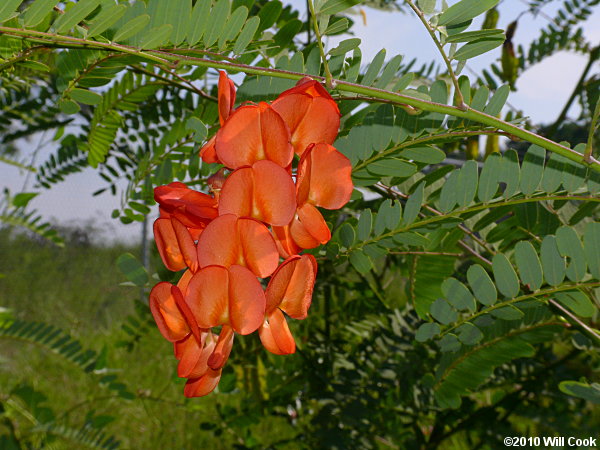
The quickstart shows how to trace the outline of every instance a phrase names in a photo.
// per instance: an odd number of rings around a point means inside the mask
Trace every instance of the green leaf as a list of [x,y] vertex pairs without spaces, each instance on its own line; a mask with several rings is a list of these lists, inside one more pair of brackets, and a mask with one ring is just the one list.
[[417,169],[415,165],[402,159],[392,158],[388,158],[371,163],[367,167],[368,171],[374,174],[384,176],[391,176],[403,178],[409,177],[415,173]]
[[363,85],[369,86],[373,84],[382,67],[385,60],[386,53],[385,49],[381,49],[376,55],[373,60],[369,65],[365,74],[363,77],[362,82]]
[[498,116],[506,102],[510,91],[510,85],[504,85],[499,88],[496,91],[492,96],[490,100],[484,109],[484,112],[492,116]]
[[552,286],[558,286],[563,282],[565,274],[565,262],[558,249],[556,238],[553,236],[549,235],[544,237],[541,246],[541,259],[544,275],[546,282]]
[[349,223],[345,223],[340,229],[339,233],[340,241],[346,248],[351,248],[355,241],[355,232],[353,227]]
[[476,264],[469,267],[467,271],[467,279],[472,290],[479,302],[487,306],[494,304],[497,299],[497,292],[494,284],[488,274],[482,266]]
[[344,11],[360,3],[360,0],[327,0],[316,13],[320,14],[333,15]]
[[243,28],[234,45],[233,50],[234,53],[239,55],[243,52],[252,40],[260,24],[260,19],[256,16],[252,16],[246,23]]
[[456,335],[450,333],[445,335],[438,342],[439,347],[440,345],[440,350],[445,353],[458,351],[461,347],[461,344]]
[[593,277],[600,280],[600,223],[597,222],[587,223],[584,234],[584,247],[587,259],[589,270]]
[[143,49],[152,49],[157,48],[164,45],[168,43],[170,37],[173,31],[173,26],[169,24],[165,24],[158,27],[153,28],[147,31],[141,39],[139,47]]
[[566,394],[576,397],[582,398],[592,403],[596,404],[600,404],[600,384],[596,383],[592,383],[591,385],[587,383],[574,381],[562,381],[559,385],[559,389]]
[[210,47],[217,42],[221,34],[225,32],[225,25],[229,16],[230,10],[230,5],[229,0],[218,0],[215,6],[212,8],[206,30],[203,40],[206,47]]
[[5,0],[0,6],[0,23],[1,23],[11,18],[17,9],[24,0]]
[[75,88],[70,91],[70,97],[78,102],[89,105],[95,105],[99,104],[102,100],[102,96],[95,92],[79,88]]
[[[172,25],[173,31],[170,37],[171,42],[176,46],[180,45],[186,38],[191,27],[192,5],[192,0],[170,0],[166,8],[167,13],[163,19],[153,23],[153,26],[158,26],[166,24]],[[158,0],[162,5],[165,1]],[[210,0],[203,0],[209,2],[210,4]]]
[[[248,10],[244,5],[235,10],[229,19],[225,27],[226,31],[219,39],[219,49],[221,50],[225,49],[227,42],[234,40],[245,24],[248,14]],[[278,39],[276,34],[275,39],[275,43],[279,46],[286,46],[288,42],[284,43],[280,39]],[[290,21],[286,26],[294,23],[294,21]],[[277,34],[283,33],[283,27]]]
[[593,316],[597,309],[587,295],[579,290],[560,292],[554,294],[555,299],[574,313],[579,316],[585,318],[590,318]]
[[395,233],[392,240],[397,244],[406,246],[423,247],[429,244],[429,240],[424,236],[418,233],[410,232]]
[[505,255],[501,253],[494,255],[492,262],[492,268],[498,289],[505,297],[512,298],[516,297],[519,292],[519,281],[514,269]]
[[523,193],[528,196],[534,193],[537,189],[540,183],[544,169],[545,158],[546,154],[545,149],[537,145],[531,145],[525,155],[522,165],[521,171],[520,188]]
[[372,263],[370,258],[362,250],[359,250],[352,252],[349,259],[351,264],[359,273],[364,274],[368,272],[372,269]]
[[[565,160],[563,167],[563,178],[562,183],[564,188],[571,193],[577,190],[582,186],[585,185],[586,173],[587,171],[585,166],[570,160]],[[582,144],[575,147],[574,151],[583,152],[586,146]]]
[[517,152],[511,149],[505,152],[502,159],[502,163],[503,169],[501,175],[500,181],[506,184],[504,195],[505,198],[511,198],[518,190],[520,177],[520,172],[519,158]]
[[141,263],[130,253],[124,253],[119,256],[117,260],[117,265],[121,271],[127,278],[131,282],[140,287],[145,286],[149,279],[147,271]]
[[499,0],[462,0],[450,7],[440,15],[438,22],[438,26],[450,26],[460,24],[474,18],[492,8],[498,4]]
[[468,42],[486,37],[491,37],[497,35],[503,35],[504,31],[500,29],[487,29],[483,30],[479,30],[467,32],[460,33],[448,36],[445,43],[453,43]]
[[469,42],[457,50],[453,57],[454,60],[462,61],[470,59],[490,51],[498,47],[503,44],[505,40],[504,36],[498,38],[494,37],[480,39]]
[[421,182],[416,189],[412,195],[410,195],[405,205],[403,221],[406,225],[412,224],[417,217],[421,209],[423,203],[424,197],[424,191],[425,183]]
[[33,2],[25,12],[23,16],[24,26],[27,28],[32,28],[36,26],[43,21],[46,16],[52,12],[53,8],[57,5],[58,1],[56,0],[38,0]]
[[40,194],[38,193],[17,193],[12,199],[12,205],[18,208],[21,208],[26,207],[29,202],[38,195]]
[[80,111],[80,106],[75,102],[71,100],[63,99],[58,104],[59,108],[63,113],[68,114],[70,115],[75,114]]
[[460,170],[454,170],[449,176],[442,187],[442,188],[439,200],[439,208],[442,212],[447,213],[453,209],[457,202],[457,191],[459,187],[458,182]]
[[584,249],[582,244],[577,234],[574,229],[567,226],[563,226],[556,231],[556,242],[561,256],[569,258],[570,262],[566,270],[567,277],[572,281],[576,282],[582,280],[586,274],[587,266]]
[[466,286],[455,278],[452,277],[445,280],[442,284],[442,291],[450,304],[451,304],[456,308],[460,310],[465,310],[474,311],[476,308],[475,300],[472,294]]
[[139,33],[147,26],[150,21],[150,15],[144,14],[130,20],[117,31],[113,39],[114,42],[123,42]]
[[457,181],[457,191],[456,195],[458,204],[462,207],[467,207],[473,200],[477,191],[478,179],[478,167],[476,162],[472,160],[468,160],[464,164],[462,168],[460,169]]
[[483,202],[488,202],[494,198],[498,190],[498,185],[501,169],[502,171],[502,158],[500,154],[494,153],[487,157],[481,172],[478,187],[478,198]]
[[345,32],[349,28],[350,24],[347,18],[343,17],[330,24],[322,35],[330,35],[339,34]]
[[446,157],[445,152],[437,148],[430,146],[423,146],[419,147],[411,147],[404,150],[399,154],[402,158],[428,164],[437,164],[442,162]]
[[463,344],[471,346],[476,344],[482,340],[484,336],[480,329],[471,323],[467,322],[457,328],[456,331],[458,334],[458,338]]
[[[192,46],[198,43],[206,31],[207,23],[208,25],[212,4],[212,0],[203,0],[201,1],[197,1],[192,11],[191,20],[191,25],[188,31],[187,40],[188,44]],[[244,48],[247,46],[254,34],[253,32]],[[259,20],[257,17],[256,24],[258,25]]]
[[352,50],[360,45],[362,39],[356,38],[350,38],[340,42],[337,47],[330,49],[328,53],[329,55],[334,56],[343,55]]
[[527,241],[519,241],[515,247],[515,259],[523,284],[527,285],[530,290],[535,291],[539,289],[543,282],[543,276],[542,267],[537,254],[532,244]]
[[420,325],[416,332],[415,339],[419,342],[425,342],[431,339],[439,334],[441,330],[438,324],[434,322],[428,322]]
[[435,10],[436,6],[437,0],[418,0],[418,5],[421,10],[426,14],[433,14]]
[[366,209],[362,211],[359,219],[357,229],[358,241],[364,241],[368,239],[371,233],[372,227],[372,213],[370,209]]
[[103,7],[99,15],[92,21],[88,30],[88,37],[94,37],[99,35],[108,29],[123,17],[127,9],[125,5],[111,5],[107,7]]
[[431,305],[430,312],[432,317],[442,324],[447,325],[456,321],[458,317],[457,312],[452,308],[448,302],[442,299],[438,299]]
[[53,25],[57,33],[63,33],[71,29],[94,11],[100,4],[101,0],[80,0],[75,5],[60,16],[58,18]]
[[195,132],[194,137],[194,142],[200,143],[204,141],[207,136],[207,128],[205,124],[201,120],[196,117],[190,117],[186,123],[186,129],[191,130]]
[[283,7],[281,1],[270,0],[264,4],[260,10],[258,15],[260,22],[259,31],[263,31],[269,28],[274,25],[281,14]]
[[541,185],[542,190],[549,193],[556,191],[561,186],[564,169],[564,162],[566,158],[556,153],[551,153],[550,157],[544,170]]
[[303,23],[299,19],[295,19],[288,22],[277,32],[273,38],[275,46],[275,48],[269,49],[266,54],[277,54],[284,50],[282,49],[287,49],[302,27]]
[[512,305],[508,305],[503,307],[490,311],[491,315],[502,320],[517,320],[521,319],[524,315],[522,311]]

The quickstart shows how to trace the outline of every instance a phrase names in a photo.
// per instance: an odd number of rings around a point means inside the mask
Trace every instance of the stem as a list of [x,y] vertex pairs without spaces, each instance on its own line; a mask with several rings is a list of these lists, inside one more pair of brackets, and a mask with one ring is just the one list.
[[326,76],[326,85],[328,89],[332,90],[335,86],[333,82],[333,78],[329,68],[324,49],[322,41],[322,37],[319,30],[318,21],[317,16],[315,12],[313,0],[307,0],[310,10],[310,14],[312,17],[313,26],[315,33],[316,39],[319,47],[321,58],[322,59]]
[[[62,36],[37,31],[6,27],[0,27],[0,35],[4,35],[23,38],[30,41],[58,45],[62,47],[71,46],[76,48],[104,50],[125,53],[163,65],[169,66],[184,64],[242,72],[252,75],[268,76],[298,81],[308,74],[270,68],[264,68],[248,65],[175,54],[162,50],[144,51],[137,48],[123,45]],[[554,152],[572,161],[589,166],[593,170],[600,173],[600,162],[591,156],[586,160],[582,154],[546,138],[490,115],[471,109],[464,111],[457,107],[424,100],[377,88],[364,86],[339,80],[333,79],[331,81],[339,91],[350,92],[396,103],[408,105],[422,110],[439,113],[474,121],[498,129],[550,151]],[[324,81],[324,77],[312,76],[318,80]]]
[[425,17],[424,13],[418,8],[412,0],[404,0],[415,13],[423,24],[430,35],[442,57],[445,63],[455,89],[455,94],[458,101],[458,108],[464,111],[469,109],[464,100],[457,77],[452,67],[450,60],[444,50],[440,40],[435,36],[435,31]]
[[581,283],[575,283],[562,285],[558,287],[538,291],[534,293],[523,295],[512,299],[497,303],[489,307],[485,308],[470,316],[462,319],[440,333],[438,337],[442,337],[466,322],[472,321],[472,320],[493,310],[501,308],[512,304],[531,299],[537,300],[541,302],[545,302],[545,300],[537,297],[546,296],[556,293],[570,290],[581,287],[600,287],[600,282],[583,282]]
[[569,317],[569,319],[576,323],[586,334],[592,337],[598,341],[600,341],[600,335],[597,330],[595,330],[590,327],[556,301],[552,299],[549,299],[548,302],[557,309],[561,311],[561,313]]
[[587,142],[584,154],[584,161],[588,162],[593,159],[593,142],[598,120],[600,116],[600,99],[599,99],[594,110],[591,123]]

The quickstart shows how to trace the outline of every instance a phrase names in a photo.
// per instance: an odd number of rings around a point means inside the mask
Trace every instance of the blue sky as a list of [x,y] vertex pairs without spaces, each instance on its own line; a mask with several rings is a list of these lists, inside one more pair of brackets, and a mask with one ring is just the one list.
[[[110,218],[111,211],[119,206],[120,199],[109,194],[92,197],[91,193],[105,185],[95,171],[90,169],[71,176],[66,181],[53,187],[51,191],[44,191],[30,204],[47,218],[54,218],[57,222],[81,224],[88,221],[105,231],[99,239],[111,240],[115,238],[132,242],[139,239],[141,225],[135,224],[126,226]],[[584,56],[560,52],[522,74],[517,83],[518,92],[510,94],[509,102],[514,106],[523,110],[536,122],[549,122],[555,119],[571,93],[587,61]],[[365,8],[366,25],[360,16],[355,16],[354,35],[362,39],[363,60],[369,60],[382,48],[386,48],[388,58],[401,53],[407,60],[417,57],[424,62],[439,58],[434,45],[418,20],[408,14],[386,12]],[[548,19],[540,16],[534,18],[529,14],[521,17],[514,41],[526,44],[537,36],[540,28],[548,25]],[[0,164],[0,188],[8,187],[15,193],[24,186],[25,173],[15,168]],[[500,7],[500,20],[498,26],[504,29],[526,6],[522,0],[502,0]],[[590,17],[584,26],[585,35],[591,42],[600,43],[600,8],[596,8],[595,14]],[[469,67],[476,71],[488,67],[500,54],[499,49],[491,54],[478,57],[469,62]],[[23,142],[23,155],[30,153],[38,144],[40,137],[36,136],[31,142]],[[306,0],[293,0],[288,2],[305,14]],[[554,2],[542,10],[552,17],[561,2]],[[38,160],[45,160],[52,148],[51,143],[40,151]],[[349,36],[330,38],[326,43],[330,48]],[[26,189],[32,191],[34,177],[30,177]],[[597,72],[600,67],[598,63],[593,71]],[[51,136],[46,136],[43,141],[50,140]],[[570,114],[577,113],[574,108]]]

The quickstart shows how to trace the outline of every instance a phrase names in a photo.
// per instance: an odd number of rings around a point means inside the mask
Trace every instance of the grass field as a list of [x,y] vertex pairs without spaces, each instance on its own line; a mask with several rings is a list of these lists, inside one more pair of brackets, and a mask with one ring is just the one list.
[[[220,428],[215,435],[206,424],[221,423],[223,411],[235,411],[243,398],[237,393],[187,400],[182,396],[183,380],[176,378],[176,362],[171,353],[171,345],[162,338],[151,322],[145,306],[140,303],[140,289],[119,285],[126,280],[115,264],[117,257],[124,252],[138,253],[138,249],[117,245],[103,247],[71,242],[62,248],[20,236],[9,237],[5,231],[0,237],[0,306],[10,309],[15,319],[46,322],[62,328],[84,345],[106,358],[106,368],[99,373],[87,373],[76,365],[41,345],[17,339],[0,337],[0,400],[4,405],[5,415],[0,414],[0,436],[10,430],[33,447],[52,444],[52,448],[81,448],[77,440],[51,437],[49,441],[43,441],[43,408],[51,408],[54,424],[79,429],[86,423],[92,423],[120,441],[121,448],[142,449],[230,448],[246,442],[246,437],[227,427]],[[295,434],[287,419],[266,415],[265,420],[252,426],[252,435],[262,449],[275,441],[285,441]],[[106,382],[99,382],[107,373],[125,385],[132,398],[124,398]],[[20,395],[24,385],[47,397],[38,403],[38,394]],[[140,312],[136,314],[135,302]]]

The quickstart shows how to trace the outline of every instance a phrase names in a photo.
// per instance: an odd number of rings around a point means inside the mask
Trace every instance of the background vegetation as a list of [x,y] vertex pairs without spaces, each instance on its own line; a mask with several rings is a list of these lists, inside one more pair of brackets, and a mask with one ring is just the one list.
[[[453,9],[437,1],[316,1],[314,19],[276,1],[159,2],[98,0],[73,2],[9,0],[0,5],[0,158],[36,175],[36,192],[5,193],[0,209],[0,448],[497,448],[504,436],[594,436],[600,426],[598,307],[600,303],[600,227],[598,221],[599,165],[594,150],[598,144],[598,46],[585,40],[580,26],[598,5],[598,0],[567,0],[528,47],[512,44],[518,21],[497,31],[497,1],[464,1]],[[321,78],[340,102],[342,129],[336,146],[351,159],[356,190],[347,208],[325,215],[335,235],[329,244],[315,251],[321,267],[308,320],[289,323],[300,347],[294,356],[280,357],[265,353],[256,335],[239,337],[216,394],[200,399],[184,400],[170,348],[156,330],[143,295],[154,282],[179,277],[162,269],[155,251],[115,244],[101,246],[94,227],[54,229],[27,205],[39,192],[52,188],[83,168],[96,167],[111,191],[122,199],[112,216],[127,224],[151,219],[152,187],[177,179],[202,190],[213,168],[198,161],[197,150],[216,130],[215,67],[239,72],[239,101],[271,99],[306,74]],[[399,10],[423,21],[442,51],[442,62],[410,61],[380,52],[371,62],[362,59],[359,40],[350,36],[332,48],[320,48],[321,37],[351,33],[357,10],[368,7]],[[530,123],[506,101],[520,74],[561,49],[583,54],[590,60],[565,107],[553,124]],[[54,133],[57,149],[33,168],[22,162],[21,139],[45,130]],[[461,76],[469,60],[489,51],[499,56],[491,68]],[[549,0],[528,0],[515,16],[544,13]],[[478,15],[485,19],[466,30],[464,23]]]

